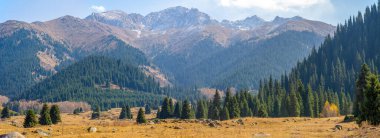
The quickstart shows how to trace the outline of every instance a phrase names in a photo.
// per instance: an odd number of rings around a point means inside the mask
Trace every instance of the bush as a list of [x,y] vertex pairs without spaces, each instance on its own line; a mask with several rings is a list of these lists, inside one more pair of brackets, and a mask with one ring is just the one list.
[[319,115],[322,117],[336,117],[340,115],[339,112],[339,108],[333,103],[330,104],[327,100],[324,105],[324,107],[321,114]]

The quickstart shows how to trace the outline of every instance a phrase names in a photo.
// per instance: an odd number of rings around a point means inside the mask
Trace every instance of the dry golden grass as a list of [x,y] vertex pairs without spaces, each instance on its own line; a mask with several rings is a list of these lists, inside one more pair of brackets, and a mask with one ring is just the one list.
[[[270,134],[270,137],[355,137],[360,137],[364,136],[371,137],[380,137],[379,133],[380,128],[376,127],[364,127],[364,129],[360,128],[354,123],[341,123],[344,117],[326,118],[318,118],[314,119],[308,118],[243,118],[244,125],[241,125],[234,122],[236,120],[230,120],[221,122],[221,126],[216,128],[210,127],[205,123],[196,123],[194,120],[193,123],[183,121],[167,120],[167,123],[147,125],[137,125],[134,120],[116,120],[121,109],[114,109],[108,112],[103,112],[100,120],[89,120],[90,113],[84,113],[80,115],[76,115],[62,114],[63,124],[48,126],[39,126],[27,129],[11,125],[14,122],[22,127],[24,116],[19,116],[0,122],[0,134],[16,131],[21,133],[26,132],[26,137],[42,137],[32,131],[39,129],[46,131],[50,131],[52,137],[73,138],[86,138],[84,137],[96,138],[143,137],[152,137],[165,138],[169,137],[180,138],[190,137],[194,138],[213,137],[221,138],[222,137],[240,138],[247,137],[254,137],[261,133]],[[93,126],[97,128],[98,132],[94,133],[87,132],[87,127]],[[339,124],[343,126],[343,130],[334,130],[335,124]],[[133,109],[134,117],[136,117],[137,109]],[[147,118],[153,118],[155,114],[147,115]],[[176,129],[173,127],[178,127],[181,129]]]

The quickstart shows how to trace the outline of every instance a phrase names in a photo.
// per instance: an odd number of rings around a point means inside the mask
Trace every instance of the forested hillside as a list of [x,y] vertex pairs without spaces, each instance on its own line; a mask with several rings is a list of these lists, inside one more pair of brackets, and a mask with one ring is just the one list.
[[39,100],[47,102],[66,101],[85,101],[92,105],[100,105],[102,108],[119,107],[127,103],[136,106],[140,106],[147,104],[157,105],[162,95],[171,95],[175,93],[175,97],[186,97],[190,99],[195,97],[197,93],[185,92],[171,88],[160,88],[159,84],[152,78],[147,76],[137,67],[123,60],[118,60],[101,56],[90,56],[66,68],[55,75],[34,86],[34,87],[18,96],[17,99]]
[[196,85],[202,87],[207,87],[209,86],[224,89],[229,86],[239,88],[258,89],[260,79],[264,79],[266,76],[273,75],[273,77],[278,78],[287,70],[289,70],[296,65],[298,61],[305,57],[310,53],[314,46],[318,47],[323,40],[323,37],[311,32],[307,32],[287,31],[269,39],[259,40],[255,38],[234,44],[227,48],[223,48],[211,38],[208,38],[195,44],[195,45],[186,55],[180,54],[162,54],[154,58],[153,61],[161,68],[166,71],[171,75],[175,76],[174,82],[181,86],[189,86]]
[[[259,96],[266,104],[269,112],[275,110],[278,106],[283,107],[289,97],[292,98],[292,95],[296,95],[295,99],[291,104],[293,109],[298,109],[301,111],[300,115],[309,116],[311,109],[320,110],[323,103],[327,101],[336,104],[339,108],[341,114],[346,114],[352,112],[352,101],[356,99],[356,90],[355,85],[361,65],[365,63],[369,65],[370,69],[375,72],[379,71],[378,65],[380,65],[380,36],[380,13],[379,6],[374,5],[366,8],[365,14],[359,12],[358,15],[349,19],[343,24],[338,25],[337,30],[334,35],[334,37],[328,36],[320,49],[314,50],[310,56],[302,62],[298,63],[296,67],[291,72],[289,76],[285,75],[281,80],[274,80],[264,81],[261,86]],[[279,94],[277,89],[284,90],[283,95]],[[320,101],[318,105],[316,101]]]

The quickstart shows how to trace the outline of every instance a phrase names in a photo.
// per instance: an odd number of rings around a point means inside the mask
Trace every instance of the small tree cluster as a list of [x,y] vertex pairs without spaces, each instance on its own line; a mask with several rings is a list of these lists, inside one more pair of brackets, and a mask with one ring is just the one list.
[[49,106],[46,104],[44,104],[40,113],[40,117],[37,122],[37,118],[33,110],[29,110],[27,111],[23,126],[26,128],[30,128],[36,126],[39,122],[39,124],[44,125],[58,124],[61,120],[60,111],[58,105],[53,105],[49,110]]
[[162,103],[162,104],[161,108],[158,109],[157,114],[157,118],[161,119],[172,118],[190,119],[195,117],[193,108],[188,100],[185,100],[182,105],[181,103],[183,102],[176,102],[175,104],[173,103],[171,98],[166,97]]
[[124,107],[122,107],[121,113],[120,111],[119,119],[132,119],[133,117],[133,116],[130,109],[129,105],[128,105]]

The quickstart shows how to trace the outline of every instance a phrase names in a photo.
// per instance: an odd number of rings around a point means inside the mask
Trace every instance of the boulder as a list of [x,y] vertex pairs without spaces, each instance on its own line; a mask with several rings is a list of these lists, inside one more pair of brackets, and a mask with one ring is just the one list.
[[342,130],[343,128],[344,127],[340,125],[336,125],[335,128],[335,130]]
[[46,131],[39,129],[38,129],[33,132],[36,133],[37,133],[41,136],[50,136],[50,133]]
[[253,136],[258,137],[270,137],[271,135],[272,134],[268,134],[261,132],[256,134]]
[[182,129],[182,127],[176,126],[174,126],[174,129]]
[[237,124],[244,125],[244,121],[242,119],[238,119],[236,122]]
[[214,127],[217,127],[217,124],[212,122],[208,124],[208,126],[216,128]]
[[18,132],[11,132],[6,134],[0,135],[0,138],[25,138],[25,136],[24,136]]
[[95,127],[89,127],[87,130],[88,132],[93,133],[97,132],[97,128]]

